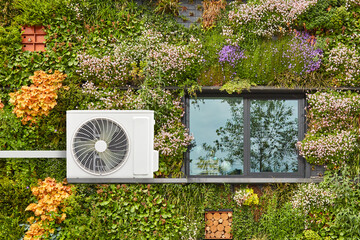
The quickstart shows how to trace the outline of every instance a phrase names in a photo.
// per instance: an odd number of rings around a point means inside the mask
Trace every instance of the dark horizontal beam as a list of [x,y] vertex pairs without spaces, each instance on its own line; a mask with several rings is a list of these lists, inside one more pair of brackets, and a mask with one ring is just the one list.
[[[321,88],[287,88],[268,86],[256,86],[248,89],[244,89],[240,92],[245,93],[303,93],[321,91],[329,90],[350,91],[360,91],[360,87],[339,87],[333,88],[335,87]],[[221,88],[220,86],[203,86],[202,88],[201,86],[201,91],[205,93],[210,92],[219,92]]]
[[[350,91],[360,91],[360,87],[330,87],[308,88],[288,88],[272,86],[255,86],[248,89],[242,89],[242,92],[247,93],[265,92],[278,93],[276,92],[285,93],[295,93],[293,92],[301,93],[321,91],[329,90]],[[201,91],[207,92],[208,91],[219,91],[221,87],[222,86],[200,86]],[[121,90],[129,90],[127,89],[139,90],[143,87],[139,86],[121,86],[119,87],[114,87],[114,89]],[[186,90],[189,88],[183,87],[171,86],[167,86],[165,87],[161,87],[162,89],[169,90]],[[0,89],[4,90],[13,91],[17,90],[16,88],[2,87],[0,87]]]

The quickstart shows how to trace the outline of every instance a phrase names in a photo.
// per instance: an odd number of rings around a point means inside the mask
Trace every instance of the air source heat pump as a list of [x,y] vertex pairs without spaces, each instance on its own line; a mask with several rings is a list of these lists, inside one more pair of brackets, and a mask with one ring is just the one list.
[[78,179],[92,179],[92,182],[96,182],[96,179],[111,179],[136,178],[153,178],[153,172],[158,171],[158,152],[153,150],[154,142],[154,112],[146,110],[74,110],[72,111],[67,111],[67,178],[74,182]]

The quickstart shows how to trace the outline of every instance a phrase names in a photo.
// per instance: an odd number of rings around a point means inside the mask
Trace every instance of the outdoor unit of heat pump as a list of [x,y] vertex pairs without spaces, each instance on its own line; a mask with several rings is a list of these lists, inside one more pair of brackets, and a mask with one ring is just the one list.
[[154,112],[147,110],[73,110],[67,112],[67,148],[66,152],[67,164],[67,178],[74,182],[83,179],[91,179],[91,182],[96,182],[97,179],[103,179],[142,178],[153,178],[153,172],[158,171],[158,152],[153,150],[154,142]]

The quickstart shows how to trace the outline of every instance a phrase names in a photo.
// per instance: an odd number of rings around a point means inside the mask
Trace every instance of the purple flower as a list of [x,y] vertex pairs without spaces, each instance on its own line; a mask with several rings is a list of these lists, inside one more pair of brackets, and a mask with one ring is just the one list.
[[[283,57],[289,61],[290,63],[288,68],[299,74],[308,73],[315,71],[319,69],[322,61],[323,53],[322,49],[314,49],[314,45],[316,41],[315,37],[311,36],[307,33],[303,33],[298,35],[293,38],[290,44],[290,49],[283,53]],[[295,67],[300,66],[301,68]]]
[[219,53],[219,62],[222,63],[229,63],[233,68],[241,59],[245,59],[246,57],[244,54],[244,50],[240,50],[242,49],[238,46],[229,45],[225,45]]

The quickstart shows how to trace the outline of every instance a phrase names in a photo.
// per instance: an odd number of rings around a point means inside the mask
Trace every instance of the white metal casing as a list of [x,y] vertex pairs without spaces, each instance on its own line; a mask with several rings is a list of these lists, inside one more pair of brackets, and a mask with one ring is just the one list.
[[[92,183],[96,182],[96,179],[111,179],[134,178],[153,178],[153,172],[158,171],[158,152],[153,150],[154,142],[154,112],[149,110],[71,110],[67,112],[67,149],[66,153],[67,159],[67,178],[74,180],[75,179],[92,179]],[[94,119],[108,119],[120,125],[127,134],[129,142],[129,151],[126,159],[119,168],[109,174],[97,175],[88,172],[79,166],[75,157],[73,150],[73,141],[77,130],[87,122]]]

